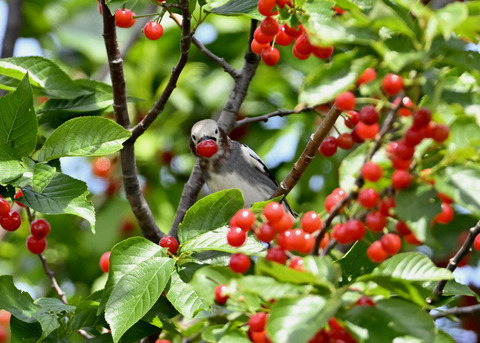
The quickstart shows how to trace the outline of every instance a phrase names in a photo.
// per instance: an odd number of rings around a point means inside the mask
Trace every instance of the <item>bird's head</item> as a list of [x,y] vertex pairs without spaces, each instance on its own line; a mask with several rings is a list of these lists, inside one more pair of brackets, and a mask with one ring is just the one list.
[[198,121],[192,128],[191,131],[190,145],[192,150],[196,155],[209,158],[216,154],[218,150],[218,146],[221,136],[221,130],[218,126],[216,121],[209,119]]

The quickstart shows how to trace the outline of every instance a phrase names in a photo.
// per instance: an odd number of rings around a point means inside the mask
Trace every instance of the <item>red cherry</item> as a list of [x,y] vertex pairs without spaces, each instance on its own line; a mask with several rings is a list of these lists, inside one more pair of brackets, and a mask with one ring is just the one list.
[[281,247],[275,246],[270,248],[267,250],[266,260],[279,263],[284,265],[287,259],[287,256],[285,252]]
[[414,234],[412,233],[409,234],[404,236],[405,242],[406,240],[409,244],[416,245],[422,245],[423,243],[422,241],[418,240]]
[[161,247],[168,248],[168,251],[172,254],[176,254],[178,250],[179,244],[177,240],[174,237],[170,236],[165,236],[160,239],[159,244]]
[[298,26],[298,28],[284,24],[285,32],[288,35],[294,38],[296,38],[300,36],[304,30],[303,26],[301,25]]
[[31,235],[29,236],[28,236],[26,241],[26,245],[29,251],[34,254],[40,254],[45,250],[47,243],[45,238],[37,238]]
[[[21,189],[18,189],[15,195],[14,194],[14,199],[16,200],[21,198],[22,196],[23,198],[23,193]],[[15,201],[16,204],[22,207],[27,207],[27,206],[18,201]]]
[[276,0],[259,0],[257,6],[259,13],[265,16],[270,16],[274,14],[272,11],[276,4]]
[[477,235],[474,240],[474,246],[476,250],[480,252],[480,234],[477,234]]
[[375,306],[375,303],[370,297],[363,295],[355,302],[355,306],[371,306],[371,307]]
[[208,158],[213,156],[218,150],[218,146],[215,141],[214,141],[210,139],[206,139],[197,144],[197,148],[196,150],[198,155]]
[[408,160],[412,158],[414,154],[415,150],[414,148],[406,144],[405,140],[399,140],[396,145],[395,147],[394,154],[400,158],[404,160]]
[[301,221],[301,225],[304,231],[308,233],[312,233],[320,229],[322,225],[322,221],[319,215],[314,211],[308,211],[302,216]]
[[245,273],[250,267],[251,263],[250,258],[246,255],[242,253],[236,253],[232,255],[230,259],[229,266],[232,270],[233,271],[239,273]]
[[452,208],[449,203],[443,201],[441,205],[442,211],[434,217],[433,222],[436,223],[434,222],[441,224],[447,224],[452,220],[454,216],[454,212]]
[[327,232],[326,232],[320,243],[320,247],[321,249],[325,249],[328,245],[330,242],[330,234]]
[[104,253],[103,253],[99,261],[99,263],[100,267],[103,272],[108,273],[109,269],[109,261],[111,253],[112,252],[108,251]]
[[449,128],[447,125],[441,124],[435,123],[437,124],[434,124],[430,131],[431,138],[438,143],[442,143],[448,138],[449,134]]
[[30,229],[31,235],[37,238],[41,238],[46,237],[49,233],[51,228],[49,222],[46,220],[42,218],[35,220],[31,222]]
[[257,27],[255,31],[254,32],[254,40],[262,44],[270,43],[274,38],[274,36],[269,36],[264,34],[260,27]]
[[280,26],[280,30],[277,35],[275,41],[276,44],[283,46],[287,46],[291,44],[293,42],[294,38],[289,35],[285,32],[285,25]]
[[285,212],[281,219],[279,221],[273,222],[271,224],[275,231],[275,232],[279,233],[292,228],[292,227],[294,223],[294,219],[289,213]]
[[344,223],[346,232],[351,241],[354,241],[362,239],[366,232],[366,229],[364,225],[360,220],[354,219],[350,219],[345,224]]
[[[380,129],[378,122],[372,125],[367,125],[362,122],[359,122],[355,128],[354,130],[358,135],[360,138],[365,140],[374,139],[377,134],[379,133]],[[352,130],[352,137],[354,137],[353,132]]]
[[2,197],[0,197],[0,217],[2,217],[7,216],[11,209],[10,203],[5,199]]
[[368,162],[367,162],[363,165],[361,170],[362,176],[364,179],[369,181],[374,182],[378,181],[382,176],[383,174],[383,170],[377,163],[370,161]]
[[365,223],[369,229],[375,232],[381,232],[385,227],[387,223],[387,221],[386,216],[385,216],[379,211],[374,211],[368,213],[365,219]]
[[337,95],[335,102],[338,109],[342,111],[347,111],[352,110],[355,108],[356,100],[355,96],[352,92],[348,91],[345,91]]
[[220,304],[225,304],[229,296],[225,293],[229,290],[228,289],[227,285],[221,284],[223,285],[218,285],[215,289],[214,293],[215,299],[216,302]]
[[348,114],[347,115],[344,119],[344,122],[347,127],[351,129],[352,129],[358,124],[359,120],[359,113],[356,111],[350,111],[346,113]]
[[369,105],[363,107],[360,111],[359,116],[359,121],[362,122],[367,125],[372,125],[379,122],[379,114],[377,110],[373,106]]
[[103,157],[98,157],[93,160],[92,165],[92,170],[93,174],[99,177],[105,178],[109,176],[111,174],[112,170],[112,162],[109,158],[102,156]]
[[284,231],[279,233],[276,238],[276,242],[279,247],[285,250],[292,250],[293,248],[293,242],[292,237],[293,231],[291,230],[286,230]]
[[335,154],[337,150],[338,145],[337,140],[335,137],[331,136],[326,138],[325,138],[320,145],[319,150],[324,156],[329,157]]
[[294,269],[300,271],[304,271],[303,266],[303,259],[300,257],[295,257],[290,261],[289,268]]
[[267,47],[262,50],[261,55],[262,60],[266,65],[271,66],[277,64],[280,58],[280,53],[278,49],[272,46],[268,47]]
[[394,189],[398,190],[406,188],[408,188],[411,184],[413,176],[407,171],[403,170],[395,170],[392,176],[392,185]]
[[239,226],[242,230],[246,231],[250,230],[255,222],[256,218],[255,219],[255,214],[249,209],[244,209],[237,211],[230,223],[230,227]]
[[293,7],[290,0],[277,0],[277,4],[280,8],[284,8],[287,4],[289,7]]
[[310,53],[306,54],[300,53],[298,50],[297,46],[294,44],[292,47],[292,52],[295,57],[300,60],[304,60],[308,59],[311,55]]
[[151,40],[156,40],[160,38],[162,36],[163,32],[163,26],[159,23],[155,21],[150,21],[145,24],[144,29],[144,33],[146,37],[147,38]]
[[257,40],[253,39],[251,44],[251,48],[254,53],[258,55],[260,55],[263,50],[264,49],[269,47],[270,45],[270,43],[259,43]]
[[258,312],[253,315],[253,316],[249,318],[248,323],[249,327],[251,331],[260,332],[265,330],[267,318],[267,314],[263,312]]
[[352,148],[353,147],[355,142],[354,141],[351,134],[349,133],[342,133],[337,137],[337,141],[338,147],[342,148],[340,149],[348,150]]
[[426,132],[425,128],[418,128],[414,126],[410,126],[407,130],[404,135],[404,140],[405,144],[411,147],[413,147],[419,144],[426,136]]
[[[166,339],[158,339],[154,342],[157,343],[173,343],[170,340]],[[164,0],[156,0],[160,2],[166,1]]]
[[337,203],[344,199],[347,195],[345,191],[341,188],[336,188],[326,197],[324,205],[327,212],[329,212],[334,208]]
[[20,227],[21,223],[21,218],[20,214],[16,211],[9,211],[6,216],[0,217],[0,224],[5,230],[10,231],[15,231]]
[[10,336],[8,328],[5,326],[1,325],[0,328],[0,343],[4,343],[9,342],[9,340]]
[[389,158],[392,162],[392,165],[394,169],[399,170],[408,170],[411,164],[411,160],[405,160],[395,155],[390,155]]
[[376,71],[372,68],[367,68],[359,77],[357,80],[357,85],[359,85],[370,82],[375,80],[377,76]]
[[412,234],[412,232],[411,230],[406,223],[402,221],[398,221],[395,226],[396,230],[400,235],[405,236]]
[[7,311],[2,309],[1,311],[0,309],[0,326],[7,326],[10,324],[11,314],[11,313]]
[[235,247],[239,247],[245,243],[246,239],[246,231],[243,230],[239,227],[233,227],[228,231],[227,236],[227,241],[231,246]]
[[393,255],[398,253],[401,247],[401,239],[397,234],[393,233],[389,233],[381,237],[380,241],[383,248],[388,254]]
[[276,233],[274,229],[270,224],[266,223],[265,223],[258,229],[257,229],[255,233],[258,239],[263,242],[268,243],[272,241]]
[[312,51],[313,55],[320,59],[327,59],[332,55],[334,51],[334,46],[324,47],[313,46],[313,50]]
[[351,238],[349,236],[347,231],[346,230],[345,224],[341,223],[336,223],[338,224],[335,224],[332,230],[332,238],[333,238],[338,241],[338,243],[342,244],[346,244],[351,242]]
[[269,222],[275,222],[281,220],[285,212],[284,208],[280,203],[276,202],[271,202],[266,205],[263,211],[263,213],[266,218]]
[[368,209],[375,207],[378,204],[380,197],[378,193],[375,189],[371,188],[365,188],[361,190],[360,191],[357,198],[357,199],[362,206]]
[[444,193],[438,192],[437,195],[438,197],[442,202],[450,204],[454,202],[454,200],[450,197]]
[[387,252],[384,250],[380,241],[375,241],[368,247],[367,251],[367,255],[371,261],[378,263],[383,262],[388,256]]
[[307,35],[305,34],[301,34],[296,40],[294,44],[294,46],[299,53],[305,55],[311,54],[313,50],[313,48],[309,41]]
[[291,231],[291,234],[289,238],[291,247],[289,250],[291,250],[298,251],[303,250],[303,246],[305,242],[305,232],[301,229],[298,228]]
[[116,26],[123,28],[128,28],[134,25],[134,24],[136,20],[132,17],[136,14],[128,9],[122,9],[120,8],[116,10],[115,14],[115,18]]
[[401,76],[391,73],[390,73],[386,75],[382,81],[381,86],[383,91],[388,95],[394,95],[400,92],[403,88],[403,80]]
[[280,26],[277,20],[272,17],[267,17],[262,20],[262,21],[259,27],[263,34],[267,36],[276,36],[280,29]]
[[413,118],[413,122],[412,126],[416,127],[417,128],[421,128],[425,127],[430,123],[432,116],[432,115],[431,111],[425,108],[420,109],[414,113]]

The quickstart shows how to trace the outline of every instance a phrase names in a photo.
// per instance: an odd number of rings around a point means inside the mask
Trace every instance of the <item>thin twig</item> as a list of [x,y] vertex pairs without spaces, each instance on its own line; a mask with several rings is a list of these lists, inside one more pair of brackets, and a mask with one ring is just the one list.
[[[340,212],[343,207],[356,197],[359,189],[363,186],[364,182],[363,176],[359,173],[352,188],[345,198],[338,202],[329,213],[327,217],[323,223],[316,239],[312,254],[315,255],[319,252],[320,243],[326,232],[329,228],[333,220]],[[375,141],[373,147],[365,157],[364,164],[371,159],[380,148],[386,135],[391,130],[396,119],[399,106],[398,106],[393,109],[391,109],[386,118],[380,131],[375,138]],[[322,254],[326,255],[329,251],[328,248],[332,249],[335,245],[329,245]]]
[[[159,229],[156,223],[152,213],[143,195],[138,178],[138,174],[134,148],[134,140],[127,140],[124,144],[123,148],[120,152],[122,174],[126,196],[141,228],[143,236],[155,243],[159,241],[163,234]],[[123,62],[118,45],[116,34],[115,19],[106,5],[105,0],[101,0],[102,7],[104,31],[103,35],[107,54],[113,90],[114,103],[113,107],[117,123],[127,129],[131,128],[127,104],[126,86],[123,68]]]
[[[457,268],[460,262],[471,250],[471,248],[476,236],[480,233],[480,221],[478,221],[476,225],[470,229],[467,237],[462,245],[454,257],[450,259],[446,269],[452,272]],[[448,280],[440,280],[435,287],[431,296],[427,300],[428,304],[432,304],[436,302],[443,292]]]
[[181,52],[179,60],[173,69],[167,84],[161,95],[152,108],[145,116],[132,130],[132,135],[128,141],[135,141],[139,136],[145,132],[163,110],[172,93],[176,87],[179,78],[189,58],[189,52],[192,40],[191,33],[191,15],[189,9],[189,0],[180,0],[180,9],[182,13],[182,21],[181,25],[182,31],[182,36],[180,46],[180,50]]
[[338,109],[334,104],[325,117],[320,125],[310,139],[301,155],[286,178],[282,181],[276,191],[271,198],[282,196],[286,196],[298,182],[311,161],[315,158],[316,153],[321,143],[331,130],[342,111]]
[[480,312],[480,304],[476,304],[474,305],[462,307],[456,307],[441,311],[434,314],[431,314],[431,316],[434,320],[446,317],[453,316],[473,315]]
[[273,112],[263,115],[255,117],[252,117],[246,118],[236,121],[234,128],[237,128],[244,125],[248,124],[262,121],[266,122],[269,119],[273,117],[282,117],[293,114],[297,114],[313,110],[316,106],[305,106],[300,108],[292,110],[277,110]]
[[50,268],[43,254],[38,255],[42,263],[44,269],[47,275],[50,279],[52,284],[52,286],[60,298],[60,300],[65,304],[69,303],[67,301],[66,295],[60,287],[57,282],[53,272]]
[[232,78],[236,79],[236,78],[240,77],[240,74],[238,70],[237,70],[223,58],[219,57],[212,52],[203,45],[199,40],[194,37],[192,37],[192,42],[199,50],[202,53],[216,63],[223,68],[225,72],[227,72]]

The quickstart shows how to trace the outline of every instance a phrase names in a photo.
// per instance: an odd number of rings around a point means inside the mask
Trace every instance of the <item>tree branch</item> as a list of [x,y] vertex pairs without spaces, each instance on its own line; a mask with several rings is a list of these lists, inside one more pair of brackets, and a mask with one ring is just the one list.
[[[339,214],[341,209],[353,199],[356,197],[359,189],[363,186],[364,182],[363,176],[360,172],[354,182],[352,190],[348,193],[346,197],[336,204],[334,208],[330,211],[327,217],[323,223],[316,239],[312,254],[315,255],[318,253],[321,241],[334,218]],[[380,148],[386,135],[392,128],[397,116],[397,112],[400,105],[391,110],[388,114],[380,131],[375,138],[374,146],[366,156],[363,164],[369,161]],[[332,249],[336,244],[329,244],[324,254],[328,253],[328,248]]]
[[480,304],[476,304],[474,305],[462,307],[456,307],[445,310],[442,311],[431,315],[434,320],[446,317],[453,316],[473,315],[479,313],[480,311]]
[[[467,237],[462,245],[454,257],[450,259],[449,263],[446,268],[452,272],[457,268],[460,262],[470,251],[476,236],[480,233],[480,221],[478,221],[476,225],[470,229]],[[442,280],[437,283],[434,289],[431,296],[427,300],[428,303],[431,304],[435,303],[442,294],[448,280]]]
[[[143,195],[139,182],[134,147],[134,140],[127,140],[124,144],[124,146],[120,153],[122,172],[126,196],[141,228],[143,236],[157,244],[162,235],[155,221],[152,213]],[[102,7],[104,30],[103,36],[107,53],[111,79],[113,89],[114,105],[113,105],[116,121],[126,129],[130,129],[131,125],[128,113],[127,103],[126,86],[123,68],[123,62],[117,41],[116,34],[115,19],[106,5],[104,0],[102,0]]]
[[182,31],[182,37],[180,47],[181,54],[176,66],[173,69],[168,82],[165,88],[159,98],[155,103],[153,107],[139,123],[132,129],[132,135],[129,140],[134,141],[142,134],[145,132],[163,110],[174,89],[176,88],[177,82],[189,58],[189,50],[192,42],[191,33],[191,15],[189,9],[189,0],[181,0],[179,4],[183,16],[181,25]]
[[[252,21],[249,38],[249,43],[247,51],[244,58],[244,63],[240,72],[240,76],[234,80],[234,85],[229,98],[225,106],[220,115],[219,124],[226,132],[230,132],[234,125],[238,113],[247,93],[248,88],[258,66],[260,60],[259,56],[255,54],[251,51],[250,46],[257,23],[256,19]],[[195,202],[204,183],[201,171],[197,162],[188,180],[184,187],[174,220],[170,229],[169,235],[176,237],[178,232],[178,225],[182,222],[186,212]]]
[[286,196],[290,192],[300,179],[302,175],[310,163],[315,157],[317,151],[321,143],[331,130],[342,111],[338,109],[335,105],[333,105],[318,128],[310,138],[302,154],[294,165],[292,169],[285,179],[280,184],[276,191],[271,198],[282,196]]
[[235,122],[235,124],[234,128],[235,128],[248,124],[257,122],[262,121],[266,122],[269,119],[276,116],[281,117],[293,114],[297,114],[313,110],[316,106],[304,106],[304,107],[292,110],[279,110],[263,115],[255,117],[251,117],[240,120]]
[[15,44],[17,40],[20,35],[20,31],[22,24],[23,19],[22,14],[22,10],[23,0],[8,0],[8,17],[7,22],[6,29],[3,41],[1,54],[1,58],[11,57],[13,55]]

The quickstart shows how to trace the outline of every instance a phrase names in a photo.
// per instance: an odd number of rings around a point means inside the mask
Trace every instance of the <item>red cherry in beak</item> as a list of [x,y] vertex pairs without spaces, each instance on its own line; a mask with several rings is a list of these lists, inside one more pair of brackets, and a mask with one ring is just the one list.
[[207,157],[208,158],[212,156],[218,151],[218,147],[215,141],[214,141],[210,139],[209,139],[201,141],[197,146],[197,150],[196,148],[197,154],[203,157]]

